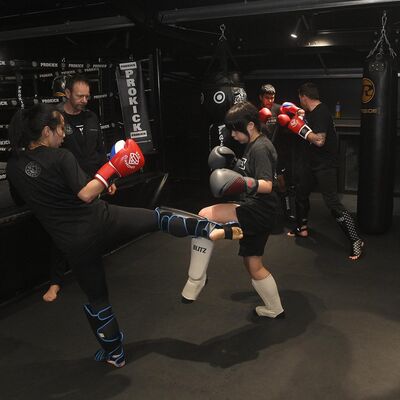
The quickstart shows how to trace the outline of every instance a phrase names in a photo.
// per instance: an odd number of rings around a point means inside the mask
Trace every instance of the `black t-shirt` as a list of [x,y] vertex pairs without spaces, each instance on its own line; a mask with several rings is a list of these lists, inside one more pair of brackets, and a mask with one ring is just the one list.
[[97,171],[107,160],[103,137],[100,127],[98,119],[95,113],[89,110],[85,110],[76,115],[67,114],[62,107],[61,111],[65,120],[65,136],[63,146],[71,151],[75,156],[82,169],[87,173],[89,177],[93,177]]
[[97,240],[109,219],[108,204],[101,200],[96,200],[88,204],[84,202],[77,197],[78,192],[86,185],[88,179],[69,150],[41,146],[34,149],[21,152],[18,157],[14,155],[9,160],[7,166],[7,177],[18,193],[23,198],[37,218],[52,237],[59,249],[68,252],[83,248]]
[[338,142],[332,116],[328,108],[325,104],[321,103],[312,111],[306,113],[305,120],[314,133],[326,133],[326,139],[325,143],[321,148],[312,144],[307,146],[307,155],[309,159],[310,165],[313,170],[318,170],[330,168],[336,168],[338,165]]
[[[234,170],[242,175],[254,178],[260,181],[260,179],[272,182],[274,187],[276,182],[276,173],[277,153],[271,141],[266,136],[262,134],[255,141],[248,143],[244,151],[242,158],[238,160]],[[268,205],[266,212],[269,212],[271,205],[275,206],[275,197],[270,193],[257,193],[253,195],[242,194],[241,200],[245,202],[254,204],[254,207],[262,211],[265,205]]]
[[263,133],[272,141],[276,135],[276,132],[279,127],[277,121],[277,117],[280,113],[280,109],[281,105],[276,103],[274,103],[271,108],[271,111],[270,109],[272,115],[266,122],[261,124],[262,132]]

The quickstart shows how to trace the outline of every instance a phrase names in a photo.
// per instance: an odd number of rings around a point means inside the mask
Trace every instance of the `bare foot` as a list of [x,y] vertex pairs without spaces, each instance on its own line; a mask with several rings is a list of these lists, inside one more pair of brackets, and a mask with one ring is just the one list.
[[[212,231],[209,236],[209,239],[213,241],[217,240],[224,239],[226,238],[226,234],[224,229],[220,228],[212,230]],[[232,226],[234,227],[230,227],[232,234],[232,240],[238,240],[242,238],[243,238],[243,232],[241,228],[236,226]]]
[[43,300],[47,302],[51,302],[55,300],[56,300],[58,292],[59,292],[60,288],[60,286],[56,284],[52,284],[54,285],[50,285],[49,289],[47,291],[43,296]]
[[292,230],[287,233],[287,236],[292,237],[298,237],[307,238],[308,236],[309,235],[307,226],[303,226],[300,228],[296,228]]
[[364,241],[363,243],[362,239],[358,239],[358,240],[352,243],[351,250],[351,254],[349,255],[349,259],[352,260],[358,260],[361,256],[363,251]]

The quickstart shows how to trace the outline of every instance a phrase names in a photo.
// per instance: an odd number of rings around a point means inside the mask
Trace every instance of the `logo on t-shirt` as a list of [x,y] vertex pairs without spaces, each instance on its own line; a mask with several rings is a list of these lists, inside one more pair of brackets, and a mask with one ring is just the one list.
[[81,134],[82,136],[84,132],[83,133],[84,127],[84,125],[76,125],[76,128],[78,128]]
[[247,162],[247,158],[242,158],[238,160],[236,164],[236,167],[242,170],[245,170],[246,162]]
[[64,130],[66,136],[68,136],[73,134],[73,129],[71,125],[67,123],[65,123]]
[[41,172],[41,166],[37,163],[34,161],[32,161],[28,163],[25,168],[25,173],[29,176],[33,178],[35,178],[39,176]]

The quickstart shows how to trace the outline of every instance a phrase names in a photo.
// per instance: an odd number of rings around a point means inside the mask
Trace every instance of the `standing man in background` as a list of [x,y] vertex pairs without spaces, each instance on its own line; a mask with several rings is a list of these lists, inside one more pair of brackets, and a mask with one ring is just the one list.
[[65,137],[63,146],[71,151],[76,157],[81,168],[92,178],[100,166],[103,165],[107,160],[103,137],[97,115],[93,111],[86,109],[87,104],[90,97],[90,85],[88,80],[85,76],[77,74],[66,81],[65,95],[67,101],[60,104],[60,112],[63,114],[65,122]]
[[354,219],[341,202],[338,195],[337,180],[337,172],[339,164],[338,157],[338,142],[332,116],[327,106],[320,101],[319,91],[316,85],[309,81],[299,87],[298,92],[301,109],[291,103],[284,103],[281,109],[282,113],[278,118],[280,124],[288,126],[289,130],[296,134],[298,141],[302,148],[301,156],[296,163],[296,176],[297,180],[296,191],[296,219],[297,225],[295,229],[287,234],[291,236],[308,237],[308,216],[310,208],[309,196],[316,182],[317,183],[326,205],[334,218],[345,234],[350,244],[350,250],[349,259],[354,260],[359,259],[362,253],[364,244],[358,233]]
[[263,84],[259,91],[259,97],[261,108],[266,108],[270,110],[272,115],[268,118],[262,119],[262,131],[273,143],[276,149],[278,156],[277,168],[276,168],[278,188],[278,193],[281,199],[282,210],[289,219],[294,218],[291,205],[290,196],[294,197],[294,189],[291,185],[292,179],[292,154],[293,136],[286,128],[279,126],[277,118],[280,113],[281,104],[275,103],[276,89],[270,84]]
[[260,89],[259,93],[259,97],[261,108],[264,107],[268,108],[271,112],[272,116],[266,120],[262,127],[263,133],[265,133],[269,139],[273,142],[276,136],[278,128],[277,117],[280,113],[280,104],[275,103],[275,99],[276,91],[274,87],[270,84],[263,84]]

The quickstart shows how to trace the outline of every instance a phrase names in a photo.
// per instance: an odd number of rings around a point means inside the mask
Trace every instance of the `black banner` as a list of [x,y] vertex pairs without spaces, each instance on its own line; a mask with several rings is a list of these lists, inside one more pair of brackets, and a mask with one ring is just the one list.
[[133,62],[121,63],[116,70],[116,78],[117,82],[126,138],[133,138],[140,146],[144,154],[149,153],[154,151],[152,136],[150,129],[150,125],[148,117],[145,94],[143,83],[141,66],[140,62],[131,61]]

